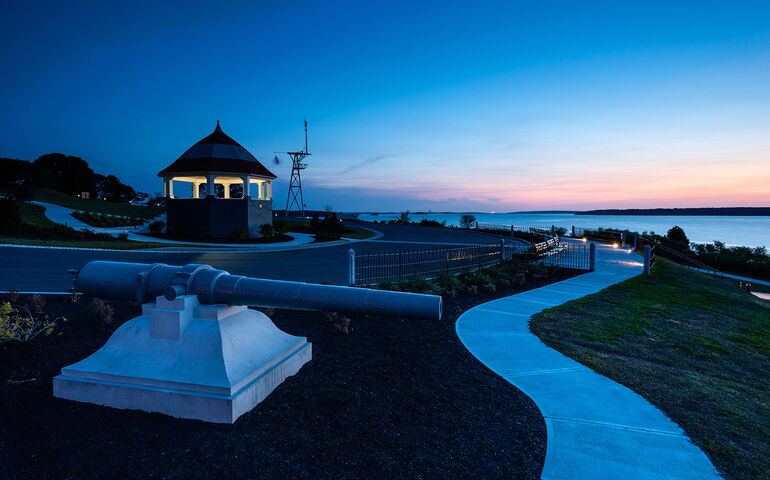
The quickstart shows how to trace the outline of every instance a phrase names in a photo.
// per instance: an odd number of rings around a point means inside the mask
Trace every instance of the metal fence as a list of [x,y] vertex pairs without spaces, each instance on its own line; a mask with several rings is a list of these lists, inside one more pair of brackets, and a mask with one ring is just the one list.
[[486,244],[439,248],[430,248],[408,251],[382,251],[357,254],[351,251],[349,284],[358,285],[374,285],[386,282],[405,280],[415,275],[427,278],[432,278],[446,272],[457,273],[479,269],[495,265],[504,260],[514,258],[525,262],[583,270],[590,270],[590,249],[585,245],[558,243],[558,239],[549,250],[539,250],[532,245]]
[[525,226],[483,223],[475,222],[475,229],[478,230],[504,233],[508,233],[514,236],[514,232],[522,232],[541,235],[551,237],[555,235],[553,229],[539,227]]
[[429,248],[407,251],[383,251],[355,254],[354,259],[354,275],[350,282],[357,285],[371,285],[385,282],[402,280],[417,275],[430,278],[445,272],[457,272],[465,270],[484,268],[498,263],[503,259],[504,251],[500,244],[480,244],[464,246],[441,248]]
[[573,226],[571,236],[577,238],[584,238],[591,240],[607,243],[618,243],[622,245],[625,243],[625,236],[624,232],[601,228],[597,229],[590,229]]

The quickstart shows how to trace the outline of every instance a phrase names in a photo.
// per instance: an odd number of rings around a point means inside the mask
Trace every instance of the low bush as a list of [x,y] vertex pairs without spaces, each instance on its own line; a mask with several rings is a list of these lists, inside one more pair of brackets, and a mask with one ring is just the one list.
[[275,235],[275,231],[273,225],[269,223],[266,223],[260,226],[260,233],[262,237],[266,238],[270,238],[274,236]]
[[21,225],[21,219],[18,207],[15,201],[5,198],[0,199],[0,233],[8,234],[17,232]]
[[461,228],[471,229],[475,226],[477,220],[475,216],[470,214],[465,214],[460,216],[459,220],[459,224]]
[[8,341],[16,341],[25,342],[30,340],[42,333],[48,335],[52,333],[59,321],[67,321],[63,317],[59,317],[52,319],[47,315],[40,312],[33,313],[30,309],[22,306],[15,306],[8,302],[0,304],[0,343]]
[[113,316],[113,310],[111,306],[105,301],[98,298],[94,298],[89,305],[88,309],[88,313],[95,319],[101,323],[108,324],[112,322]]
[[418,225],[421,226],[433,227],[437,227],[441,228],[446,226],[446,220],[439,222],[435,220],[425,219],[421,219]]
[[151,222],[149,226],[148,227],[151,233],[155,234],[159,234],[163,232],[165,225],[163,221],[159,220],[154,220],[156,221]]

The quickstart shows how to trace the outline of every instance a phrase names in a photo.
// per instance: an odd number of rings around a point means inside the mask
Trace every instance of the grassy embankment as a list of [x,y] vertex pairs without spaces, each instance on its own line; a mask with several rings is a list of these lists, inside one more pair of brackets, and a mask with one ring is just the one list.
[[[134,249],[168,247],[173,245],[164,243],[150,242],[140,242],[125,240],[69,240],[51,239],[31,238],[7,236],[0,236],[0,243],[4,244],[23,245],[35,245],[92,248],[119,249]],[[44,215],[45,208],[38,205],[20,202],[16,204],[18,205],[20,216],[23,223],[41,229],[52,229],[57,225]]]
[[[278,219],[278,217],[274,223],[283,222],[287,226],[286,231],[298,233],[312,233],[309,221],[293,219]],[[344,225],[340,236],[345,238],[356,239],[364,239],[369,238],[375,235],[375,233],[369,230],[363,228]]]
[[37,201],[59,205],[68,208],[81,211],[101,213],[131,217],[148,218],[155,217],[163,211],[162,207],[157,207],[127,204],[98,200],[89,200],[73,197],[68,195],[36,194],[35,199]]
[[705,450],[716,466],[730,479],[769,479],[770,474],[770,375],[767,370],[770,357],[770,301],[763,301],[738,288],[734,282],[717,279],[684,268],[661,258],[656,264],[651,276],[638,276],[597,293],[545,311],[532,318],[531,328],[548,345],[641,394],[684,428],[696,444]]

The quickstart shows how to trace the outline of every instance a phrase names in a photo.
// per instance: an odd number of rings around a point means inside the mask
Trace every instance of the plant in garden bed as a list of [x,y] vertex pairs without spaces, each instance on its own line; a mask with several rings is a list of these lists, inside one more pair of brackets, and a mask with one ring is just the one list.
[[41,312],[34,312],[25,306],[13,305],[9,302],[0,303],[0,343],[7,341],[16,341],[25,342],[30,340],[42,333],[48,335],[52,333],[59,321],[67,321],[64,317],[51,318]]

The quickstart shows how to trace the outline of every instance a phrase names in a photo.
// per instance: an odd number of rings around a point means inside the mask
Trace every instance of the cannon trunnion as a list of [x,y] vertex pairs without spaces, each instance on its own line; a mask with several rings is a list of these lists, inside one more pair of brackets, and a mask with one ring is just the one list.
[[168,265],[96,261],[86,264],[76,275],[73,288],[89,295],[107,298],[136,300],[142,303],[142,314],[121,325],[102,348],[86,359],[63,368],[60,375],[54,378],[54,395],[61,398],[127,409],[135,409],[218,423],[234,423],[238,417],[252,409],[289,376],[296,374],[312,357],[312,347],[306,338],[293,336],[279,330],[265,314],[245,307],[252,306],[404,316],[439,319],[441,314],[441,298],[435,296],[261,279],[239,276],[204,265],[172,266]]

